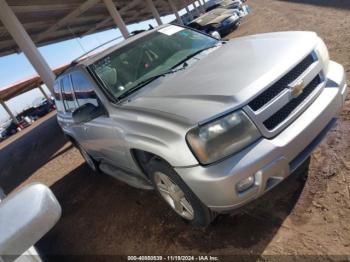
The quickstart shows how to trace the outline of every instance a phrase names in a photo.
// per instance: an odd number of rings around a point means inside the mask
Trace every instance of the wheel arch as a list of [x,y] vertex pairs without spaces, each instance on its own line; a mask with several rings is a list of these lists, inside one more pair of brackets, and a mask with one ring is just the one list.
[[77,141],[72,135],[68,134],[64,133],[66,134],[64,134],[68,141],[69,140],[75,147],[77,145]]
[[131,155],[135,163],[142,172],[148,179],[149,177],[149,173],[147,169],[147,163],[149,163],[149,161],[153,159],[157,159],[161,161],[163,161],[169,164],[166,160],[154,153],[146,151],[141,149],[134,148],[130,150]]

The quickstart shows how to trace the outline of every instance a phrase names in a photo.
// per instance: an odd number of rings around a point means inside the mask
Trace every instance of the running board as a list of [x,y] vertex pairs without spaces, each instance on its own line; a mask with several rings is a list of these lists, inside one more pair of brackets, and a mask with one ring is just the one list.
[[128,172],[116,167],[105,162],[102,162],[99,166],[100,170],[104,173],[110,176],[133,187],[141,189],[149,190],[153,190],[154,188],[150,182],[145,178],[143,178],[130,172]]

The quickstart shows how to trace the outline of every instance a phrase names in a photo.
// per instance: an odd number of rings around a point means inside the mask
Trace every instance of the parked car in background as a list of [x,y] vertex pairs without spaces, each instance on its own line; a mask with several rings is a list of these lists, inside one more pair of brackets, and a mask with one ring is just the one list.
[[45,99],[46,98],[40,98],[34,102],[33,105],[33,109],[30,116],[33,120],[37,120],[37,119],[42,117],[49,113],[55,109],[55,105],[53,101]]
[[5,133],[5,129],[4,128],[0,128],[0,142],[6,139]]
[[226,35],[239,26],[240,22],[240,18],[238,14],[233,10],[229,10],[221,8],[217,8],[205,14],[186,25],[194,29],[204,32],[217,38],[217,33],[222,37]]
[[247,15],[251,12],[251,8],[246,4],[243,3],[246,1],[234,0],[236,1],[229,0],[225,0],[223,1],[217,1],[217,3],[212,3],[212,5],[205,10],[208,12],[217,8],[221,8],[228,9],[232,10],[237,13],[238,16],[242,18],[243,17]]
[[76,60],[69,69],[56,78],[54,87],[58,122],[67,136],[80,151],[89,166],[96,171],[101,171],[138,188],[155,189],[168,205],[181,217],[196,226],[206,227],[218,213],[230,212],[258,198],[276,186],[307,161],[310,155],[334,124],[343,107],[347,92],[346,75],[343,66],[330,60],[327,48],[323,41],[314,32],[288,32],[270,33],[236,38],[229,41],[221,41],[195,30],[175,25],[165,25],[136,35],[85,60]]
[[18,125],[16,124],[11,120],[4,126],[0,129],[0,140],[3,140],[18,132]]
[[212,1],[205,4],[210,5],[206,8],[206,12],[208,12],[217,8],[234,9],[238,9],[242,8],[243,4],[243,1],[239,0],[219,0],[215,1]]
[[32,124],[32,120],[30,119],[28,118],[30,117],[25,117],[19,121],[17,125],[17,129],[20,131],[23,130],[28,127]]

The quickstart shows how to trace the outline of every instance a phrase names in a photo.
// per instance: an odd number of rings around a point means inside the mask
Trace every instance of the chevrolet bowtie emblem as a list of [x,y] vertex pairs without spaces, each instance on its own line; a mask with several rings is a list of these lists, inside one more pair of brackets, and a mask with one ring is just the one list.
[[291,93],[293,98],[295,98],[302,94],[305,88],[305,85],[303,80],[302,79],[298,81],[291,86],[290,87]]

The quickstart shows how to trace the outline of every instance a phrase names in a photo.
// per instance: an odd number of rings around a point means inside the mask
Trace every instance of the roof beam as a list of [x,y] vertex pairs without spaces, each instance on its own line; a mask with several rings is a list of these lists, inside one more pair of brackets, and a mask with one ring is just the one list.
[[15,124],[18,124],[18,121],[14,114],[12,112],[6,104],[2,99],[0,99],[0,103],[5,110],[12,119]]
[[[47,35],[46,39],[50,40],[50,37],[57,36],[61,36],[72,35],[72,38],[76,37],[80,37],[82,33],[83,32],[84,32],[90,28],[90,25],[84,25],[86,26],[81,26],[72,28],[66,27],[68,28],[63,28],[54,32],[51,33]],[[74,35],[71,34],[74,33]]]
[[[93,16],[88,16],[77,18],[74,20],[74,24],[87,23],[90,21],[95,20],[93,21],[100,20],[106,17],[105,15],[95,15]],[[44,27],[46,28],[48,23],[53,20],[48,20],[50,21],[44,21],[46,22],[40,21],[28,23],[23,24],[23,25],[26,30],[42,28]],[[6,29],[4,26],[0,26],[0,34],[8,31]]]
[[109,22],[113,20],[111,19],[113,18],[109,17],[105,19],[100,22],[93,27],[91,28],[81,36],[85,36],[91,34],[97,30],[98,29],[109,23]]
[[[85,31],[86,32],[91,26],[89,25],[85,25],[87,26],[81,26],[72,28],[65,28],[51,33],[51,34],[47,35],[47,39],[48,40],[43,43],[48,44],[52,43],[51,38],[54,37],[60,37],[62,38],[61,42],[62,41],[76,37],[81,37]],[[13,39],[8,39],[10,40],[0,41],[0,49],[2,54],[6,54],[20,51],[16,43]],[[8,49],[9,52],[6,52],[5,49]],[[73,29],[75,35],[72,34]],[[35,38],[36,34],[32,36]]]
[[71,4],[67,3],[69,4],[56,4],[36,5],[17,5],[11,6],[11,8],[15,13],[19,13],[38,12],[59,11],[64,10],[69,10],[77,8],[80,5],[75,4]]
[[86,11],[90,8],[97,4],[100,0],[87,0],[81,5],[73,11],[67,15],[55,24],[50,27],[45,31],[37,36],[36,41],[37,42],[39,42],[46,38],[49,34],[66,25],[72,21],[74,19]]
[[53,87],[55,76],[51,70],[51,69],[45,60],[36,47],[34,43],[14,13],[5,1],[1,0],[0,3],[0,19],[20,48],[26,56],[32,65],[39,74],[45,83],[48,88],[53,92]]
[[119,29],[125,39],[127,39],[129,36],[129,32],[124,21],[112,0],[103,0],[110,15]]
[[173,0],[168,0],[168,2],[173,12],[176,17],[177,20],[180,25],[184,25],[184,24],[178,12],[178,10],[175,3],[174,4]]
[[[107,17],[107,18],[103,20],[90,29],[81,36],[85,36],[91,34],[107,24],[111,21],[112,21],[112,17]],[[121,8],[119,12],[122,14],[122,13],[127,11],[128,10],[137,6],[140,2],[140,0],[133,0],[131,3],[126,6],[122,8]]]
[[190,19],[191,21],[194,20],[193,14],[191,12],[187,6],[185,7],[187,15]]
[[148,8],[149,8],[152,13],[158,24],[158,25],[162,25],[162,22],[158,11],[154,4],[153,0],[146,0],[146,4]]

